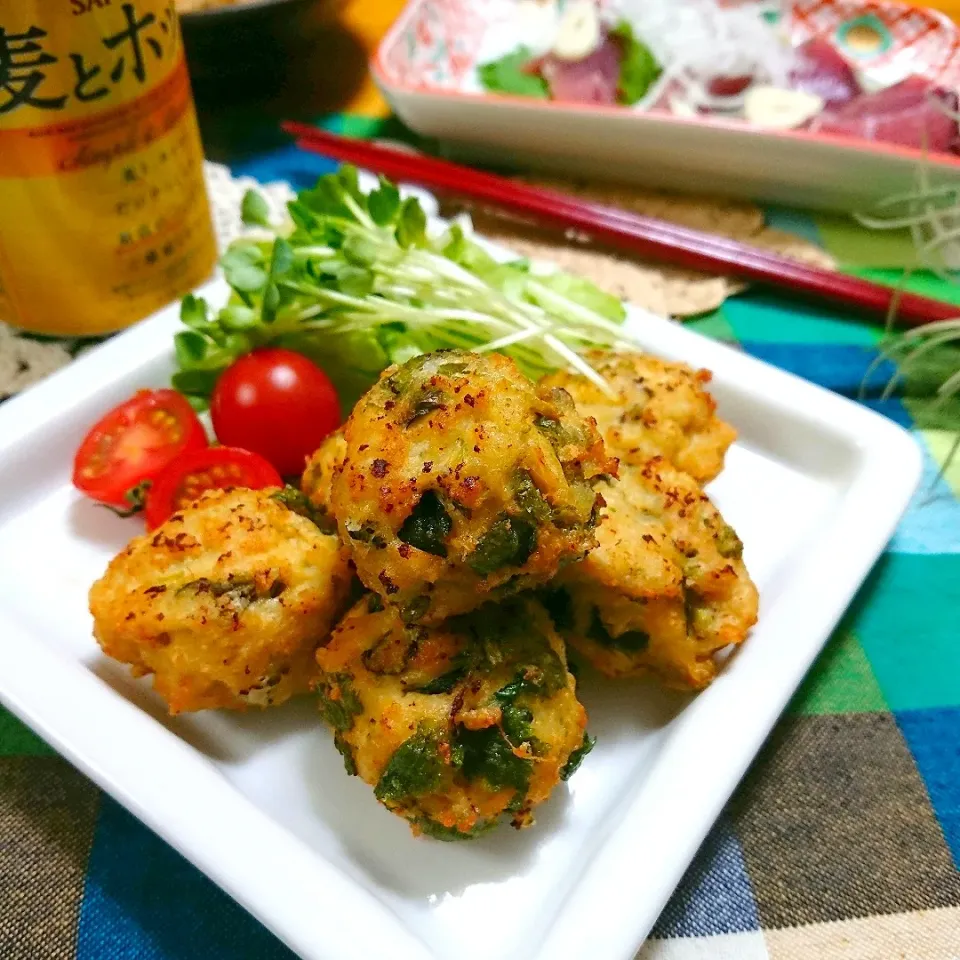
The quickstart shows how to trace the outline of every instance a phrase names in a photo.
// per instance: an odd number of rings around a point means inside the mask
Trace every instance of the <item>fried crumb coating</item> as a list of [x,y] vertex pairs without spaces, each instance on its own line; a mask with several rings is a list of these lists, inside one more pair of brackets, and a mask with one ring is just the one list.
[[363,584],[397,607],[408,622],[436,622],[551,579],[565,564],[581,559],[596,543],[594,528],[600,500],[594,488],[599,477],[616,470],[592,421],[579,416],[569,395],[562,389],[536,388],[507,356],[442,350],[387,369],[377,384],[360,400],[344,427],[342,467],[333,474],[332,509]]
[[322,515],[332,518],[332,487],[334,475],[342,464],[345,447],[345,441],[342,428],[330,434],[309,459],[301,480],[300,489]]
[[575,693],[575,682],[567,667],[564,647],[544,609],[528,597],[511,599],[433,626],[403,624],[396,610],[373,593],[354,606],[316,656],[321,672],[317,686],[322,717],[331,726],[347,770],[372,786],[380,803],[410,822],[413,832],[447,840],[471,838],[495,825],[504,813],[518,829],[532,823],[532,810],[574,771],[591,744],[585,734],[586,714]]
[[743,563],[741,542],[694,480],[661,458],[654,458],[642,467],[621,467],[619,480],[604,487],[605,516],[598,529],[599,546],[584,561],[564,571],[550,588],[545,600],[566,640],[599,671],[611,677],[653,674],[668,687],[699,690],[713,681],[718,669],[715,653],[725,647],[742,643],[757,618],[758,592]]
[[695,370],[684,364],[669,362],[642,353],[593,350],[583,356],[616,392],[613,398],[584,376],[568,372],[551,373],[540,381],[545,386],[565,388],[573,397],[579,413],[596,420],[610,455],[618,457],[622,463],[641,466],[654,456],[662,456],[701,483],[707,483],[721,472],[726,451],[736,438],[736,430],[716,415],[716,403],[705,387],[712,377],[708,370]]
[[316,673],[315,649],[327,636],[342,610],[350,588],[351,572],[339,541],[284,505],[281,491],[236,489],[209,491],[153,532],[134,538],[93,586],[89,597],[95,636],[105,654],[131,666],[136,676],[153,674],[153,685],[173,714],[211,708],[240,709],[275,705],[307,690]]

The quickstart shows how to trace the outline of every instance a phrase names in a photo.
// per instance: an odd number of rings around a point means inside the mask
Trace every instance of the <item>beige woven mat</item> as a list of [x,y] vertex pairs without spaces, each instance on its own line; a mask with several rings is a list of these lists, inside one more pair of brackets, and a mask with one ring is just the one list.
[[[553,261],[566,270],[588,276],[601,287],[637,305],[663,315],[688,318],[709,312],[719,307],[727,297],[744,289],[746,284],[730,278],[659,264],[597,248],[572,235],[565,236],[483,211],[471,211],[477,231],[498,240],[528,257]],[[525,178],[527,183],[559,190],[602,203],[738,240],[819,267],[835,269],[835,260],[821,248],[793,234],[766,226],[761,208],[749,203],[698,196],[681,196],[620,185],[588,184],[581,181],[555,178]],[[442,211],[453,212],[453,206]]]

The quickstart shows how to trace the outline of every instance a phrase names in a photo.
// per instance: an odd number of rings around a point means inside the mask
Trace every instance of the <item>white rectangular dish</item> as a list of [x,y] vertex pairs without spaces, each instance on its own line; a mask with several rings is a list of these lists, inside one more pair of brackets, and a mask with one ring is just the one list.
[[[92,638],[85,594],[108,560],[140,528],[82,500],[69,484],[75,442],[99,415],[140,387],[168,383],[178,311],[173,305],[0,408],[0,700],[89,776],[173,845],[307,960],[583,960],[625,960],[633,956],[708,830],[889,537],[920,478],[920,451],[905,431],[877,414],[670,322],[634,313],[628,330],[641,347],[712,370],[720,413],[741,431],[724,473],[710,491],[746,545],[744,557],[762,593],[760,623],[711,688],[694,699],[670,695],[642,683],[609,683],[585,675],[580,687],[598,745],[573,780],[540,809],[537,825],[519,834],[506,827],[466,845],[412,838],[406,824],[378,805],[370,788],[343,773],[343,764],[311,703],[304,701],[265,714],[169,716],[148,686],[102,656]],[[215,303],[226,294],[218,282],[204,292]]]
[[[766,129],[741,121],[717,117],[681,116],[662,110],[544,100],[485,92],[477,79],[477,68],[529,41],[515,11],[517,0],[410,0],[383,40],[371,65],[373,76],[396,114],[418,134],[439,139],[454,157],[508,167],[621,181],[647,187],[735,196],[772,203],[847,211],[863,210],[879,200],[917,188],[918,171],[924,167],[931,186],[960,184],[960,157],[953,153],[934,152],[831,133]],[[859,50],[854,59],[879,79],[914,72],[954,90],[959,66],[957,28],[945,14],[882,0],[810,0],[799,5],[805,13],[790,29],[798,42],[813,37],[832,39],[860,23],[869,22],[886,35],[881,51],[871,58]]]

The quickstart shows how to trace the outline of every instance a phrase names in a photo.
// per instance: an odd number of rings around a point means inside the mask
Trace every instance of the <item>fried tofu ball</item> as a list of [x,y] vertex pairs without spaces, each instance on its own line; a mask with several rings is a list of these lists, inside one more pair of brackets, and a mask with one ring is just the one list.
[[449,840],[470,838],[495,825],[502,814],[510,814],[515,828],[533,823],[531,811],[574,771],[593,742],[585,735],[586,713],[575,694],[575,681],[567,669],[564,646],[543,607],[531,599],[514,598],[430,627],[403,623],[396,609],[372,593],[353,607],[334,632],[329,644],[318,650],[320,712],[332,730],[348,771],[373,786],[378,801],[411,823],[412,832]]
[[313,505],[316,510],[325,516],[332,518],[332,485],[334,476],[343,461],[345,442],[342,430],[337,430],[329,435],[309,459],[300,484],[301,490]]
[[715,400],[704,388],[711,378],[709,370],[694,370],[685,364],[668,362],[642,353],[593,350],[583,356],[616,392],[612,398],[583,375],[565,372],[548,375],[540,383],[550,387],[562,387],[570,392],[580,413],[596,420],[610,455],[618,457],[622,463],[642,466],[653,456],[662,456],[701,483],[706,483],[721,472],[726,451],[736,438],[736,430],[717,416]]
[[730,644],[741,644],[757,618],[758,593],[742,561],[742,545],[733,529],[728,526],[697,483],[659,457],[642,467],[621,467],[620,479],[605,488],[606,515],[598,529],[599,547],[580,563],[562,573],[546,598],[559,628],[570,644],[600,672],[613,677],[653,674],[666,686],[681,689],[701,689],[714,680],[718,667],[713,654]]
[[106,655],[131,665],[136,676],[152,674],[154,686],[173,714],[210,708],[240,709],[280,704],[292,696],[307,691],[316,673],[315,651],[342,612],[351,581],[347,558],[336,537],[325,533],[280,502],[281,491],[238,489],[209,491],[153,532],[135,538],[110,564],[104,576],[89,591],[95,637]]
[[593,487],[600,476],[616,470],[616,461],[609,459],[593,423],[580,417],[566,391],[537,389],[506,356],[442,350],[388,369],[358,404],[345,425],[342,468],[335,471],[332,494],[333,512],[362,582],[397,607],[407,622],[436,622],[552,578],[563,565],[581,559],[596,543],[594,529],[600,501]]

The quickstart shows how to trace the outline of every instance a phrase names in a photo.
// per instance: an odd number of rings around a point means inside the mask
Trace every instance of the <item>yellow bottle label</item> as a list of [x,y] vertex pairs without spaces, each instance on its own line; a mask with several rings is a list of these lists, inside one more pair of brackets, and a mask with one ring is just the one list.
[[174,4],[163,0],[0,0],[0,320],[37,332],[82,335],[112,331],[136,321],[202,282],[212,272],[216,249],[202,172],[203,157]]

